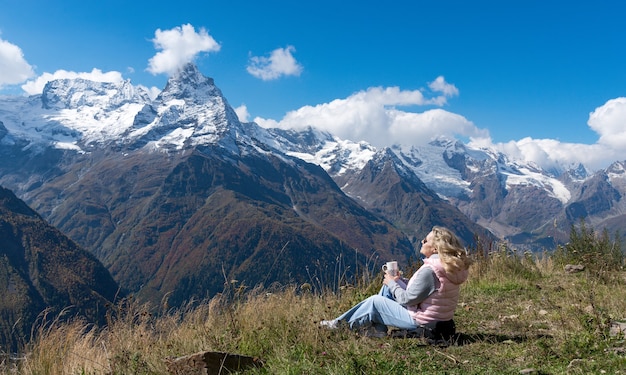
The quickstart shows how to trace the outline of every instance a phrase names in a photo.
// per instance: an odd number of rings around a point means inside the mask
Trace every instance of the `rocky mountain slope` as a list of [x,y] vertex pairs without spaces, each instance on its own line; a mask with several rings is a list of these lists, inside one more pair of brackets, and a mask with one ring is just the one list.
[[82,249],[56,229],[50,226],[35,212],[8,190],[0,187],[0,344],[7,353],[28,341],[37,328],[36,324],[49,324],[52,320],[79,317],[95,323],[104,323],[107,310],[119,294],[119,288],[107,270],[93,255]]
[[[368,207],[384,212],[390,208],[387,201],[377,200],[361,192],[368,187],[354,185],[371,166],[381,160],[390,160],[396,170],[401,171],[403,183],[409,183],[417,178],[422,185],[446,203],[453,206],[472,222],[486,229],[496,237],[518,249],[539,251],[553,249],[557,244],[567,242],[572,224],[577,226],[582,218],[598,230],[606,229],[612,233],[618,232],[624,237],[623,213],[626,207],[621,197],[626,193],[624,162],[617,161],[606,169],[591,173],[582,165],[569,169],[546,171],[535,165],[519,163],[500,152],[488,149],[473,149],[458,141],[443,138],[435,140],[424,146],[397,145],[378,150],[365,143],[342,140],[330,134],[318,132],[312,129],[300,132],[270,129],[276,142],[290,154],[322,166],[344,191]],[[392,221],[398,223],[393,214],[385,216]]]
[[269,130],[278,146],[289,154],[322,166],[342,189],[347,194],[368,209],[384,217],[405,233],[418,248],[418,243],[434,224],[445,225],[455,229],[456,233],[468,244],[478,246],[477,239],[481,239],[483,246],[488,247],[498,239],[495,235],[471,220],[447,200],[428,187],[418,175],[414,165],[423,161],[405,160],[396,147],[377,150],[367,144],[340,140],[327,133],[320,133],[311,128],[305,131],[299,132],[274,129]]

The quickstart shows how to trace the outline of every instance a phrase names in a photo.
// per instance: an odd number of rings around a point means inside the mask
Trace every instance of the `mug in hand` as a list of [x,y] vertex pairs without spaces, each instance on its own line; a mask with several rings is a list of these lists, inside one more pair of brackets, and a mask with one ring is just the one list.
[[388,262],[382,266],[382,270],[387,273],[388,273],[392,276],[396,276],[398,273],[398,265],[397,261],[390,261]]

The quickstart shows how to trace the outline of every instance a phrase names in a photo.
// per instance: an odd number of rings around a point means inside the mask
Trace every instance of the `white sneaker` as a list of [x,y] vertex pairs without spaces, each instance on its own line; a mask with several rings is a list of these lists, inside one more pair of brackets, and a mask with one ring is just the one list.
[[338,320],[334,319],[332,320],[323,320],[319,322],[319,325],[322,327],[329,329],[334,330],[339,328],[338,324]]

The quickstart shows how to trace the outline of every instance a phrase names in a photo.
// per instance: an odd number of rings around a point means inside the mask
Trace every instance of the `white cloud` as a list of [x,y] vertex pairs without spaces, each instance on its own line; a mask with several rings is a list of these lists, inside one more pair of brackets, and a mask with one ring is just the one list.
[[459,95],[459,91],[455,85],[447,83],[443,76],[438,76],[433,82],[429,83],[429,88],[434,92],[440,92],[444,94],[444,97],[451,97]]
[[491,147],[504,153],[513,160],[517,160],[525,162],[533,162],[544,169],[549,170],[553,169],[562,170],[576,166],[581,163],[594,171],[605,168],[611,163],[617,160],[623,160],[625,155],[623,150],[613,148],[609,148],[599,143],[591,144],[571,143],[567,143],[552,139],[534,139],[528,137],[517,141],[510,141],[506,143],[491,144],[490,141],[474,142],[469,143],[474,146]]
[[21,83],[35,75],[32,67],[25,59],[22,50],[17,46],[0,38],[0,88],[6,85],[13,85]]
[[152,41],[156,49],[161,50],[149,60],[149,65],[147,69],[150,73],[155,74],[165,73],[170,75],[176,72],[184,65],[194,60],[197,55],[202,52],[215,52],[219,51],[221,47],[207,31],[202,27],[197,33],[195,29],[191,24],[187,24],[172,29],[163,31],[160,29],[155,30],[155,37]]
[[292,46],[288,46],[285,48],[279,48],[272,51],[269,57],[261,57],[255,56],[251,57],[247,69],[248,72],[255,77],[265,80],[271,80],[279,78],[282,76],[299,76],[304,68],[296,61],[292,54],[296,49]]
[[238,117],[240,122],[244,123],[250,121],[249,119],[250,115],[248,111],[247,107],[244,103],[242,105],[234,109],[234,110]]
[[581,163],[594,171],[604,168],[616,161],[626,160],[626,98],[622,97],[610,100],[590,113],[588,123],[591,129],[600,135],[597,142],[593,144],[567,143],[552,139],[534,139],[529,137],[516,141],[512,141],[505,143],[492,144],[490,138],[473,140],[470,144],[474,146],[492,147],[506,154],[512,159],[527,162],[533,162],[545,169],[555,168],[560,169],[571,167]]
[[612,99],[606,102],[603,106],[596,108],[589,116],[588,124],[594,131],[600,135],[599,143],[614,148],[626,149],[626,97],[619,97],[621,98]]
[[77,72],[62,70],[58,70],[53,73],[44,73],[35,79],[28,81],[20,87],[29,95],[41,94],[46,83],[53,80],[60,79],[71,79],[80,78],[100,82],[121,82],[123,78],[121,73],[116,71],[103,72],[99,69],[94,68],[91,72]]
[[154,86],[150,87],[147,87],[143,85],[139,85],[136,87],[138,87],[145,90],[148,94],[151,99],[153,100],[160,94],[162,90]]
[[420,90],[401,90],[397,87],[374,87],[356,93],[344,99],[337,99],[330,102],[313,106],[306,106],[294,111],[289,112],[279,121],[256,118],[255,122],[264,127],[273,127],[302,129],[310,126],[333,133],[341,138],[357,141],[364,140],[378,147],[387,146],[397,143],[417,145],[424,144],[441,135],[469,137],[488,137],[486,130],[480,129],[462,116],[440,109],[433,109],[420,113],[401,111],[395,106],[431,105],[441,99],[426,98]]
[[407,139],[412,145],[426,143],[439,136],[454,138],[462,137],[467,138],[476,138],[487,137],[488,133],[486,130],[477,128],[474,124],[463,116],[440,109],[433,109],[420,113],[406,112],[397,110],[389,111],[391,121],[389,125],[389,132],[393,143],[406,143]]

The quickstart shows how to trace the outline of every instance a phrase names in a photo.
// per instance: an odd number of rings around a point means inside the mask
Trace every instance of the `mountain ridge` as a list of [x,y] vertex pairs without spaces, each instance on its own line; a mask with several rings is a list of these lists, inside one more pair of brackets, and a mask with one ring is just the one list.
[[[469,246],[489,246],[499,238],[534,250],[563,240],[575,215],[599,207],[594,224],[601,225],[609,209],[612,224],[618,226],[624,189],[617,164],[611,174],[610,189],[588,189],[594,178],[578,179],[586,170],[581,166],[561,180],[534,165],[516,162],[493,150],[471,148],[455,140],[440,138],[424,146],[399,145],[378,149],[364,142],[346,141],[311,127],[302,131],[262,128],[254,123],[241,123],[212,78],[204,77],[192,63],[170,78],[165,88],[153,101],[127,82],[111,85],[68,80],[50,82],[41,96],[0,99],[0,155],[0,183],[15,192],[45,218],[99,258],[106,265],[120,285],[157,304],[167,295],[178,303],[221,291],[228,278],[252,284],[271,282],[308,282],[319,277],[341,258],[350,273],[390,258],[405,261],[414,255],[419,240],[434,224],[451,226]],[[595,191],[594,198],[572,203],[572,192]],[[610,206],[591,205],[604,200],[613,190]],[[75,92],[69,87],[84,87]]]
[[[49,143],[52,147],[25,147],[4,150],[31,166],[26,169],[14,170],[11,163],[0,162],[0,169],[6,172],[0,179],[30,201],[38,211],[72,238],[90,250],[106,265],[121,287],[134,293],[142,299],[158,305],[166,295],[172,304],[181,304],[190,299],[200,299],[222,291],[226,278],[239,280],[247,285],[281,282],[315,282],[320,288],[338,274],[327,271],[341,259],[345,278],[382,257],[405,260],[415,252],[404,234],[384,219],[370,212],[345,195],[321,167],[285,154],[258,139],[270,136],[255,124],[241,124],[211,79],[201,76],[194,66],[171,79],[163,92],[152,103],[142,103],[132,120],[128,115],[114,132],[123,136],[90,143],[75,141],[76,148],[64,147],[54,140]],[[38,143],[42,138],[32,137],[21,142]],[[8,125],[9,133],[18,124]],[[48,110],[48,117],[58,110]]]

